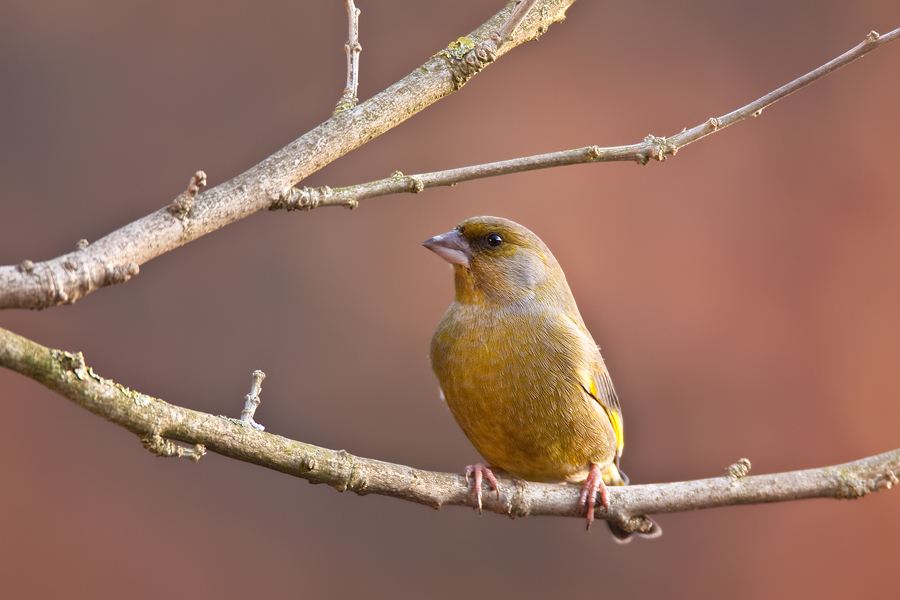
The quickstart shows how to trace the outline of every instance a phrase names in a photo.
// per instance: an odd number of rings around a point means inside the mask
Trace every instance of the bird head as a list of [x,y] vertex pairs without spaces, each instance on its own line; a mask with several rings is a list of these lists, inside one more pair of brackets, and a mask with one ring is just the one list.
[[453,230],[424,241],[423,245],[453,265],[456,279],[456,301],[461,302],[491,302],[501,304],[518,303],[536,300],[544,302],[562,300],[568,303],[571,296],[564,275],[552,254],[543,242],[527,228],[503,218],[482,216],[465,220]]

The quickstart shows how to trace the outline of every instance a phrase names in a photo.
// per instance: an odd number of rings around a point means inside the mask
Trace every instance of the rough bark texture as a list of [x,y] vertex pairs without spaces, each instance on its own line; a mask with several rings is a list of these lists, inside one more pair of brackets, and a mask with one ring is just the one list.
[[[459,475],[432,472],[351,455],[345,451],[327,449],[262,432],[241,421],[182,408],[126,388],[95,374],[85,363],[82,355],[50,349],[0,328],[0,365],[36,380],[97,415],[138,435],[146,447],[155,453],[170,456],[181,454],[164,442],[168,439],[196,445],[191,457],[198,460],[204,449],[308,480],[312,483],[325,483],[341,491],[389,496],[437,508],[444,505],[479,506],[467,480]],[[598,512],[597,517],[617,520],[625,529],[640,530],[646,523],[640,515],[685,511],[732,505],[766,503],[812,498],[857,498],[898,483],[896,474],[900,469],[900,449],[838,466],[758,476],[740,476],[740,472],[703,480],[610,488],[610,513]],[[500,495],[487,493],[482,501],[485,510],[516,517],[531,515],[583,517],[577,503],[579,486],[542,484],[501,478]]]

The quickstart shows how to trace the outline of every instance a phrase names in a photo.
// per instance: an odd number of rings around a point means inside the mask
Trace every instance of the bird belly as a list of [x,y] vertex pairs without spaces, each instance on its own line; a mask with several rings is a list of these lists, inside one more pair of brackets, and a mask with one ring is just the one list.
[[578,352],[557,352],[541,341],[542,322],[540,318],[506,327],[493,323],[466,326],[466,316],[448,312],[432,343],[432,364],[439,379],[444,397],[452,413],[468,438],[489,464],[526,480],[552,482],[585,480],[592,463],[604,468],[612,462],[616,447],[615,434],[607,418],[593,406],[594,400],[588,396],[576,379]]

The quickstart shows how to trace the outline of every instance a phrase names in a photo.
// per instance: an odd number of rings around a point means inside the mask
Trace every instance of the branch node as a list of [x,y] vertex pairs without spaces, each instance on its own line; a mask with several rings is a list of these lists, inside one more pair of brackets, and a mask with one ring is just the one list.
[[858,499],[877,489],[874,479],[859,479],[851,475],[845,474],[840,474],[840,485],[837,497],[843,499]]
[[594,145],[586,148],[586,157],[591,160],[595,161],[600,158],[601,154],[601,149],[598,145]]
[[197,195],[201,189],[207,185],[207,176],[205,172],[199,169],[193,176],[186,191],[193,197]]
[[72,353],[58,350],[54,350],[53,353],[55,360],[61,370],[74,373],[80,380],[84,379],[87,373],[87,369],[83,354],[80,352]]
[[184,221],[189,214],[192,208],[193,201],[201,189],[207,185],[207,176],[203,170],[196,172],[190,180],[188,186],[172,203],[168,208],[169,212],[178,219]]
[[401,171],[397,170],[391,174],[390,179],[398,181],[405,179],[406,191],[417,194],[421,192],[425,189],[425,184],[420,175],[405,176]]
[[358,97],[351,94],[349,89],[345,89],[344,93],[341,98],[335,106],[331,116],[335,116],[345,111],[355,107],[358,103]]
[[449,66],[454,87],[457,91],[474,75],[496,59],[500,37],[495,33],[490,40],[477,44],[471,39],[467,37],[460,37],[435,55],[443,57]]
[[347,466],[348,473],[346,479],[332,485],[340,492],[348,490],[352,491],[358,495],[366,495],[368,483],[365,467],[358,465],[355,456],[342,449],[337,452],[338,456],[344,461]]
[[302,468],[308,472],[315,470],[317,468],[318,464],[317,460],[312,456],[310,454],[306,454],[301,458],[300,462]]
[[[662,535],[662,529],[653,520],[648,517],[643,515],[633,516],[622,517],[611,520],[616,525],[625,532],[634,533],[646,538],[654,538]],[[615,539],[621,543],[627,543],[631,538],[620,539],[616,536]]]
[[142,445],[152,454],[159,457],[183,457],[197,463],[201,457],[206,454],[206,447],[202,444],[197,444],[192,448],[184,447],[164,438],[158,433],[155,432],[148,436],[140,438]]
[[260,370],[256,370],[252,373],[251,388],[250,393],[245,396],[245,404],[240,418],[241,424],[249,425],[259,431],[264,431],[265,427],[254,421],[255,412],[261,402],[259,395],[261,391],[261,385],[266,376],[264,372]]
[[70,257],[67,257],[63,264],[64,268],[71,272],[77,271],[78,265],[76,261]]
[[751,464],[749,460],[744,457],[735,463],[727,467],[725,470],[724,476],[733,479],[740,479],[747,476],[751,469]]
[[195,463],[199,461],[202,456],[206,454],[206,449],[205,445],[201,444],[195,444],[191,455],[185,455]]
[[867,35],[867,39],[869,43],[875,42],[876,41],[880,38],[880,34],[873,30]]
[[639,164],[646,165],[651,158],[661,162],[665,161],[667,154],[675,155],[677,152],[677,146],[671,143],[664,137],[658,137],[650,134],[643,140],[647,146],[646,150],[642,150],[636,153],[636,160]]
[[714,117],[713,118],[708,119],[707,124],[712,131],[717,131],[721,124],[719,119]]
[[408,177],[407,178],[411,192],[417,194],[421,192],[425,189],[425,185],[423,181],[417,176],[413,175]]
[[512,519],[528,516],[531,512],[531,506],[528,500],[530,495],[527,481],[516,478],[513,480],[515,493],[506,495],[506,501],[507,515]]
[[271,203],[269,210],[275,210],[284,209],[288,211],[292,211],[296,210],[307,211],[311,210],[319,206],[320,202],[328,199],[332,193],[332,188],[325,186],[310,188],[305,186],[301,189],[292,187],[285,191]]
[[20,272],[24,274],[31,274],[34,269],[34,265],[33,261],[26,259],[17,265],[16,269]]
[[[546,32],[549,26],[545,23],[550,20],[551,16],[549,7],[545,5],[541,7],[541,24],[538,30],[538,35],[541,35]],[[559,16],[558,22],[564,21],[566,17],[564,12]]]
[[76,244],[76,250],[81,251],[86,249],[89,245],[89,241],[83,238],[79,240],[78,240]]
[[133,262],[126,265],[113,266],[107,268],[106,277],[106,285],[112,285],[126,282],[132,277],[139,274],[140,270],[139,266]]

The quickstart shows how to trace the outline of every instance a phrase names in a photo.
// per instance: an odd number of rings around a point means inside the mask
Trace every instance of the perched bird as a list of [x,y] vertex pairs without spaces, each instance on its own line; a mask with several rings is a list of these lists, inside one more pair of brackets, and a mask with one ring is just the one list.
[[[583,483],[579,504],[587,509],[587,528],[592,523],[597,495],[603,506],[608,508],[606,485],[626,485],[627,479],[617,470],[623,447],[623,424],[619,402],[601,354],[585,326],[560,266],[544,243],[528,229],[509,220],[495,217],[472,217],[452,230],[422,243],[452,265],[455,277],[455,299],[438,326],[431,343],[430,359],[448,407],[470,441],[487,462],[467,467],[466,476],[474,475],[475,492],[481,507],[481,481],[486,478],[494,491],[498,488],[491,467],[528,481]],[[608,520],[615,538],[626,542],[632,534]],[[662,530],[650,519],[644,535],[657,536]]]

